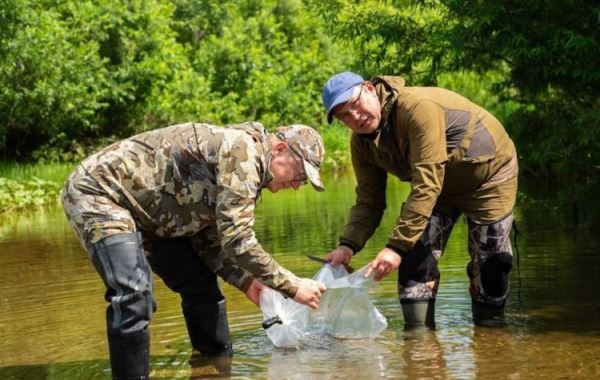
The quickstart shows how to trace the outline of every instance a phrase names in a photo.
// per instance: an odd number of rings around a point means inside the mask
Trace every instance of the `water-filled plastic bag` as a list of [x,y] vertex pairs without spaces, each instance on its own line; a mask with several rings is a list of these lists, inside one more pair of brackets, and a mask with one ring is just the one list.
[[292,300],[269,288],[265,288],[260,294],[260,306],[264,316],[263,325],[269,338],[276,347],[291,347],[298,346],[309,334],[325,334],[338,338],[372,338],[376,336],[387,327],[387,320],[377,309],[369,298],[368,290],[370,285],[374,284],[372,277],[364,277],[367,266],[352,274],[348,274],[344,267],[340,265],[335,267],[327,264],[312,278],[325,283],[327,290],[321,298],[318,310],[313,310]]

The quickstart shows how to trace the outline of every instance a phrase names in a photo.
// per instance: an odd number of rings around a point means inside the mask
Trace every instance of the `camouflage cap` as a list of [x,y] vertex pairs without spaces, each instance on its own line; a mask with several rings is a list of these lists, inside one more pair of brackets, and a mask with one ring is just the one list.
[[302,158],[305,172],[313,187],[318,191],[324,191],[323,183],[320,177],[320,167],[325,151],[322,138],[316,130],[310,127],[303,125],[296,124],[294,125],[278,127],[275,133],[275,136],[288,143],[291,149]]

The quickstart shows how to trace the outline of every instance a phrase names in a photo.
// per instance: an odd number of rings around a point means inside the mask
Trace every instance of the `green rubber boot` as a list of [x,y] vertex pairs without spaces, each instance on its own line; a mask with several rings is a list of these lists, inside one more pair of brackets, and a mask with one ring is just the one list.
[[435,299],[431,299],[427,301],[421,301],[403,302],[401,303],[405,325],[405,330],[420,329],[435,329],[435,323],[434,319],[435,315]]

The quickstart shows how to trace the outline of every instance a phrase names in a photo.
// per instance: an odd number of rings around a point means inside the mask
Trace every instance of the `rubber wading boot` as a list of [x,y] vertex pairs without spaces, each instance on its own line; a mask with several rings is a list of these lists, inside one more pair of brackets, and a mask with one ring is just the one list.
[[[183,308],[183,311],[189,336],[194,350],[199,351],[203,357],[210,357],[223,356],[230,357],[233,355],[232,344],[230,338],[229,327],[227,317],[225,300],[221,300],[216,305],[215,311],[215,304],[208,305],[204,308],[198,305],[194,308]],[[194,354],[190,362],[195,358]]]
[[146,329],[126,336],[115,334],[109,334],[108,338],[112,373],[113,380],[136,380],[149,379],[150,354],[149,349],[149,331]]
[[504,306],[495,306],[483,304],[476,302],[472,301],[472,312],[474,324],[478,326],[487,327],[502,327],[506,326],[506,322],[504,316]]
[[401,304],[405,323],[405,330],[408,330],[424,328],[431,329],[435,328],[435,323],[434,319],[435,313],[435,299],[431,299],[427,301],[406,302]]

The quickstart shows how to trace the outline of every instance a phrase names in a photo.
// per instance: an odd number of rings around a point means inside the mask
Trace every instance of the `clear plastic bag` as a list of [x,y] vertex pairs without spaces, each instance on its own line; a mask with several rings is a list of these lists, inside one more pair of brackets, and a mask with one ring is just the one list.
[[364,278],[365,266],[350,276],[343,266],[332,266],[327,264],[312,278],[325,283],[327,290],[321,298],[319,309],[314,311],[309,308],[283,296],[277,292],[267,288],[262,291],[260,297],[260,303],[264,318],[263,324],[268,336],[276,347],[297,347],[307,334],[325,334],[338,338],[372,338],[376,336],[387,327],[387,320],[377,309],[369,299],[368,290],[369,286],[374,283],[372,277]]
[[262,325],[273,344],[278,347],[294,347],[301,341],[304,336],[308,323],[310,315],[310,309],[306,306],[285,297],[278,292],[269,288],[264,288],[260,294],[260,306],[264,317]]

